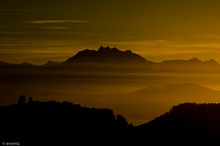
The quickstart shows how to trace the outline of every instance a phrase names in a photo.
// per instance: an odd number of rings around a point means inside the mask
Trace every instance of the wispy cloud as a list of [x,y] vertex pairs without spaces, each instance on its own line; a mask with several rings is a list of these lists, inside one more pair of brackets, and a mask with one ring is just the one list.
[[69,27],[44,27],[42,28],[49,29],[58,30],[62,30],[69,29]]
[[87,23],[90,21],[82,20],[38,20],[36,21],[28,21],[25,23],[38,24],[51,24],[66,23]]

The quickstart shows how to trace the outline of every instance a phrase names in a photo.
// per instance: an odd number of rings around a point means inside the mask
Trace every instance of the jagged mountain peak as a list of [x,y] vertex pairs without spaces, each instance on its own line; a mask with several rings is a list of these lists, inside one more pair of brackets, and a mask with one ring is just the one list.
[[19,65],[28,66],[32,66],[32,64],[28,62],[24,62]]
[[98,52],[110,52],[108,51],[120,52],[120,50],[115,47],[113,48],[108,47],[110,46],[105,47],[101,46],[98,50]]
[[113,48],[108,47],[110,46],[105,47],[101,46],[96,52],[96,50],[92,50],[86,49],[82,51],[80,51],[74,56],[68,59],[66,62],[69,63],[81,62],[86,63],[143,63],[147,62],[147,60],[139,55],[134,53],[133,52],[129,50],[123,51],[120,50],[115,47]]
[[211,60],[204,61],[204,62],[209,64],[218,65],[219,63],[213,59],[209,59]]
[[60,64],[60,63],[53,61],[49,60],[48,62],[41,66],[46,67],[48,67],[55,66],[59,64]]
[[188,61],[192,63],[202,63],[202,61],[195,57],[188,60]]

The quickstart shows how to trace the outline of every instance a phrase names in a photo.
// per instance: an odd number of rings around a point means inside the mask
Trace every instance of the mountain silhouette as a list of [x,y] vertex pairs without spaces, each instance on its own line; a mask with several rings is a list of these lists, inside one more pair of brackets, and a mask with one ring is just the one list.
[[19,65],[29,67],[35,66],[31,64],[32,63],[26,62],[24,62]]
[[0,61],[0,67],[7,67],[5,68],[10,67],[16,67],[14,68],[19,67],[27,67],[25,68],[32,67],[37,67],[37,65],[34,65],[28,62],[24,62],[20,64],[14,64],[6,62]]
[[218,90],[214,90],[197,84],[187,83],[178,83],[174,84],[164,84],[160,86],[148,86],[150,87],[140,89],[130,94],[138,100],[149,101],[145,104],[151,103],[150,102],[159,101],[163,102],[163,107],[168,107],[181,103],[188,102],[192,102],[203,103],[207,102],[212,103],[212,102],[216,103],[220,102],[220,91]]
[[34,68],[41,67],[45,67],[60,66],[60,64],[71,63],[93,63],[97,64],[104,63],[102,64],[109,63],[134,64],[147,64],[153,66],[149,69],[156,71],[171,70],[176,70],[176,68],[182,68],[184,71],[184,68],[188,69],[188,67],[195,67],[197,70],[198,66],[200,67],[206,67],[208,66],[220,68],[220,64],[216,61],[212,59],[206,61],[202,61],[195,57],[188,60],[178,60],[180,59],[172,60],[165,60],[161,62],[156,62],[150,61],[146,59],[138,54],[134,53],[130,50],[122,51],[116,48],[117,47],[111,48],[109,46],[105,47],[101,46],[98,50],[93,50],[87,49],[80,51],[70,58],[63,62],[57,62],[49,60],[48,62],[42,65],[34,65],[28,62],[24,62],[20,64],[14,64],[1,61],[0,62],[0,67],[27,67],[25,68],[32,67],[36,67]]
[[50,60],[49,61],[41,66],[42,67],[51,67],[56,66],[60,64],[59,62],[55,62]]
[[173,106],[169,111],[154,119],[147,123],[143,124],[137,126],[138,132],[145,136],[138,135],[142,137],[147,137],[150,139],[161,139],[166,140],[163,142],[168,142],[183,144],[201,144],[205,142],[211,145],[219,141],[220,135],[219,131],[220,131],[220,103],[204,103],[200,104],[192,103],[183,103],[178,105]]
[[[80,51],[75,55],[63,62],[59,62],[49,61],[42,65],[34,65],[26,62],[19,64],[13,64],[4,62],[0,62],[0,67],[7,75],[7,69],[10,75],[10,72],[22,72],[23,69],[25,69],[27,73],[30,72],[35,72],[35,74],[38,72],[47,72],[46,70],[40,71],[38,70],[48,68],[53,70],[58,73],[64,69],[74,69],[78,72],[83,71],[83,72],[88,71],[99,71],[101,70],[114,72],[115,71],[134,72],[140,71],[150,73],[159,72],[190,73],[215,73],[220,72],[220,65],[216,60],[212,59],[206,61],[202,61],[195,57],[188,60],[165,60],[161,62],[156,62],[150,61],[139,55],[134,53],[130,50],[122,51],[116,48],[105,47],[101,46],[98,50],[91,50],[87,49]],[[33,69],[37,70],[38,71],[33,71]],[[29,68],[32,71],[28,71]]]
[[[177,95],[187,93],[189,92],[190,93],[193,95],[193,93],[197,93],[197,95],[199,94],[204,95],[206,93],[217,93],[217,91],[211,89],[200,85],[189,83],[178,83],[174,84],[163,84],[160,86],[152,86],[138,90],[134,93],[137,94],[147,94],[152,93],[164,95],[170,94],[168,95]],[[220,91],[219,94],[220,96]]]
[[123,51],[118,50],[120,49],[115,48],[105,47],[101,46],[98,50],[99,51],[93,50],[91,50],[87,49],[79,52],[74,56],[65,61],[67,63],[146,63],[147,61],[146,59],[137,54],[136,54],[129,50]]
[[219,63],[213,59],[211,59],[207,61],[204,61],[205,64],[212,65],[219,65]]
[[172,71],[176,72],[180,72],[184,73],[189,72],[193,73],[194,72],[202,73],[209,72],[219,72],[220,70],[220,64],[213,59],[206,61],[202,61],[195,57],[188,60],[165,60],[159,63],[158,63],[154,66],[154,70],[158,72],[172,72]]
[[188,60],[166,60],[161,62],[161,64],[174,64],[185,65],[183,64],[188,65],[195,65],[196,63],[196,65],[200,64],[204,64],[208,63],[210,65],[219,65],[218,62],[213,59],[206,61],[202,61],[195,57]]

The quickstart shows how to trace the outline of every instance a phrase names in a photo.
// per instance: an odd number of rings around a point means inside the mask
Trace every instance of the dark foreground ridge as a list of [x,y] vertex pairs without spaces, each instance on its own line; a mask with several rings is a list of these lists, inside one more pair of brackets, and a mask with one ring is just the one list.
[[18,104],[15,104],[1,107],[0,110],[1,121],[0,128],[1,133],[0,137],[3,142],[18,142],[23,145],[40,145],[61,144],[63,145],[68,144],[72,144],[74,145],[80,143],[80,145],[87,144],[87,143],[94,144],[104,144],[114,142],[119,140],[123,140],[123,136],[128,129],[133,128],[133,125],[128,123],[124,117],[120,115],[115,115],[111,109],[102,109],[83,107],[81,105],[70,102],[64,101],[66,102],[49,101],[43,102],[37,101],[33,101],[32,97],[27,104],[25,100],[22,95],[19,100]]
[[0,127],[0,137],[1,142],[16,142],[13,144],[28,145],[70,145],[78,145],[76,144],[85,145],[90,144],[102,145],[133,144],[137,145],[160,144],[177,144],[202,143],[207,142],[209,143],[218,141],[220,137],[220,104],[205,104],[185,103],[177,106],[173,106],[170,111],[162,115],[147,123],[138,126],[134,126],[128,123],[122,115],[115,115],[111,109],[102,109],[83,107],[80,105],[65,101],[66,102],[46,101],[47,102],[34,101],[30,98],[27,104],[24,99],[20,98],[19,103],[0,107],[0,114],[1,118]]

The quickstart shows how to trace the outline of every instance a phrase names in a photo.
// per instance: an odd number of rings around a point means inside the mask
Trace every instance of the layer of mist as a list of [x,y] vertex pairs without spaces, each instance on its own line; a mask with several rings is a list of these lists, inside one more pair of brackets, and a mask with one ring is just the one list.
[[[196,58],[188,60],[175,60],[158,63],[151,62],[146,60],[140,56],[129,51],[122,52],[115,48],[114,49],[101,47],[100,51],[89,50],[85,50],[76,55],[64,62],[59,63],[50,61],[42,66],[36,66],[28,63],[18,64],[12,64],[0,62],[1,71],[0,72],[0,94],[0,106],[17,103],[17,98],[21,95],[31,96],[36,100],[44,100],[68,101],[81,104],[83,106],[101,108],[110,108],[118,114],[124,115],[128,121],[134,124],[140,124],[153,119],[163,113],[167,111],[174,105],[180,104],[184,102],[207,103],[218,103],[220,100],[219,86],[220,78],[219,74],[220,68],[219,64],[213,60],[205,61],[201,61]],[[112,55],[114,61],[119,55],[124,62],[112,61],[112,57],[105,58],[106,54],[105,49]],[[127,62],[130,57],[137,62]],[[99,57],[94,61],[94,54]]]
[[12,103],[16,103],[19,95],[31,96],[36,100],[46,100],[69,101],[90,107],[105,108],[111,108],[117,113],[122,114],[131,122],[138,124],[151,120],[170,109],[174,105],[185,102],[208,103],[216,103],[220,101],[220,92],[218,91],[218,76],[199,75],[195,74],[194,75],[182,74],[136,74],[103,74],[100,77],[100,73],[94,74],[86,73],[90,75],[73,76],[69,77],[67,76],[61,77],[47,75],[46,77],[30,77],[4,78],[0,85],[1,99],[1,105],[7,105]]

